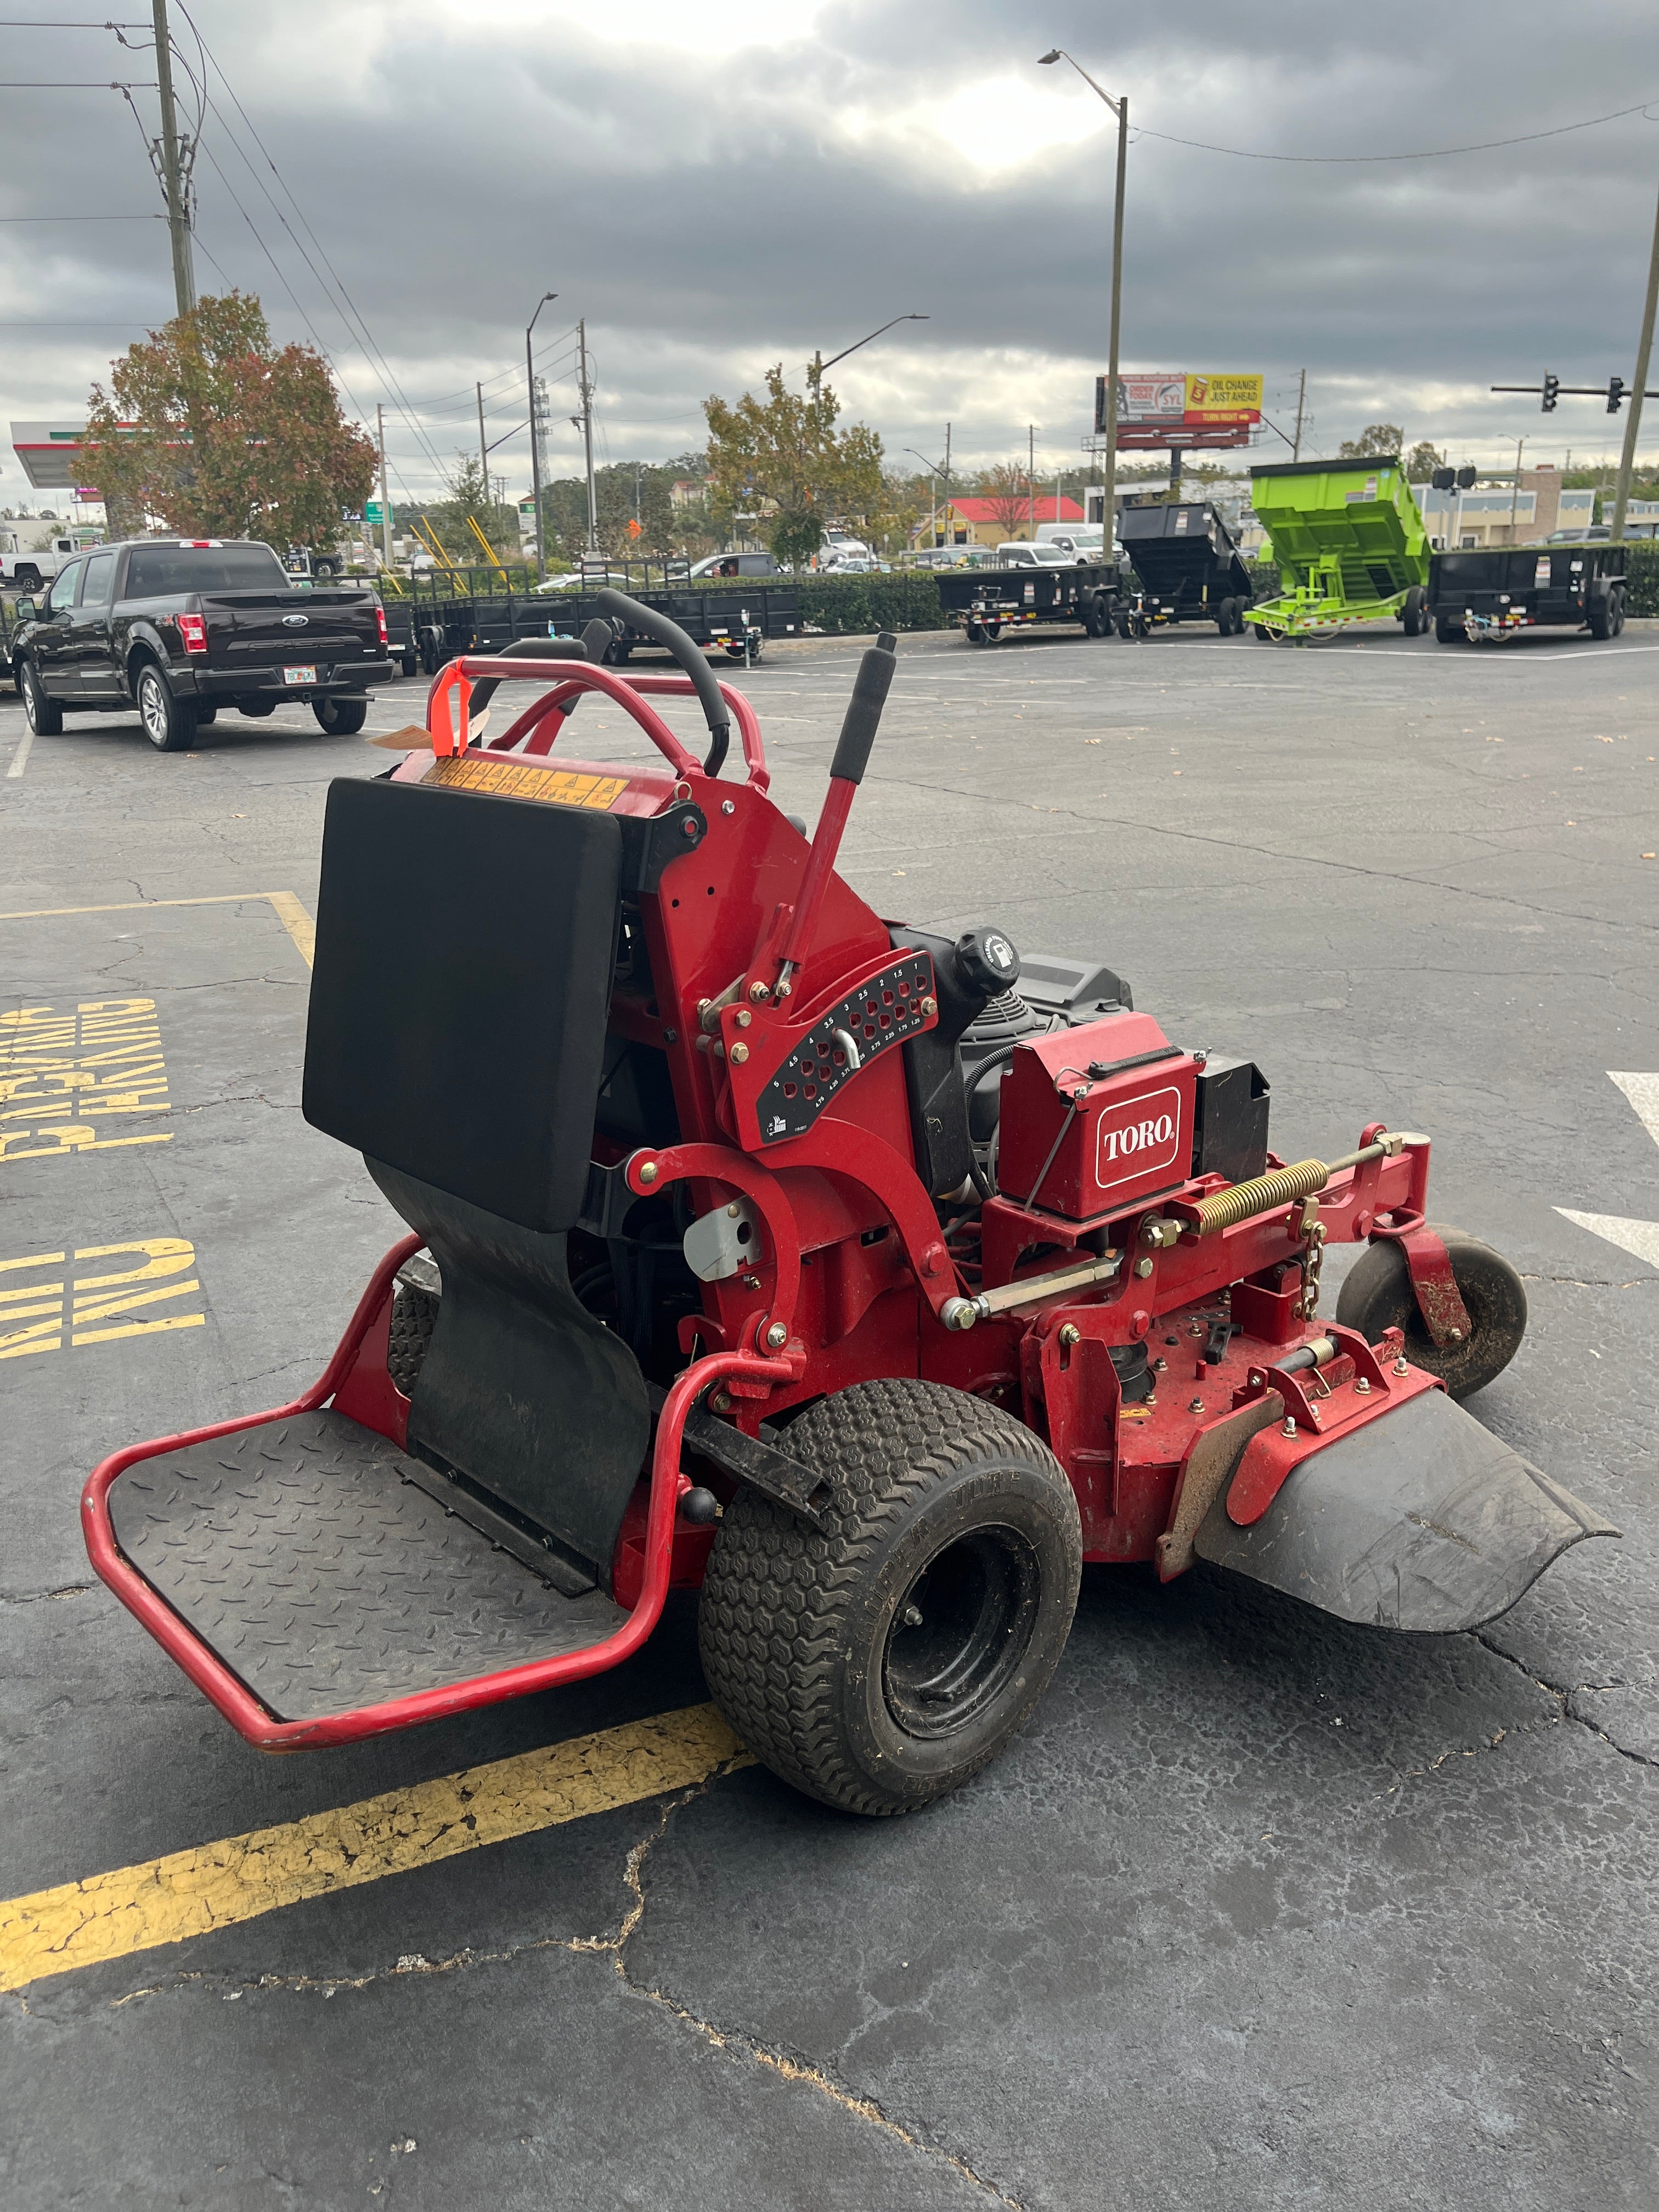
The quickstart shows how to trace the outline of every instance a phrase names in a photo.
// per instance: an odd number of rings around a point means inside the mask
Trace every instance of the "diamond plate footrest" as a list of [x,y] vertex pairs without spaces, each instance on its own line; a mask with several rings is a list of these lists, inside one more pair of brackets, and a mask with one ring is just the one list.
[[613,1633],[628,1615],[601,1591],[563,1596],[528,1565],[428,1493],[432,1474],[383,1437],[336,1413],[319,1410],[167,1452],[129,1466],[112,1484],[107,1504],[116,1537],[129,1561],[248,1690],[282,1721],[319,1719],[582,1649]]

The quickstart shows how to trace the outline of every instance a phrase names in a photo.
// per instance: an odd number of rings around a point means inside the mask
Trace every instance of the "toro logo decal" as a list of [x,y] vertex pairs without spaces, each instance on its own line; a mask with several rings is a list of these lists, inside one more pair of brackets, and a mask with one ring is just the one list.
[[1173,1165],[1180,1152],[1181,1098],[1179,1090],[1174,1085],[1113,1105],[1103,1111],[1097,1126],[1096,1182],[1103,1191]]

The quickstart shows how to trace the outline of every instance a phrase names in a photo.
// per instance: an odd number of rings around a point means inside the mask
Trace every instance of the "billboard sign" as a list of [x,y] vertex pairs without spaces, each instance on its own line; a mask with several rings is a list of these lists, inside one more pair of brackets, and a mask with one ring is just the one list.
[[[1264,380],[1261,374],[1170,373],[1121,374],[1118,380],[1117,416],[1120,434],[1208,430],[1239,427],[1246,429],[1261,420]],[[1097,378],[1096,431],[1103,434],[1106,426],[1106,379]],[[1138,434],[1135,445],[1158,445],[1158,437]]]

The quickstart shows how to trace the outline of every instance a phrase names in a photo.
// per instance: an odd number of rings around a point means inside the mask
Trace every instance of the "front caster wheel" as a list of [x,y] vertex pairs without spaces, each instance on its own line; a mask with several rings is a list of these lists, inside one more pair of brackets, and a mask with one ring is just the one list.
[[833,1494],[822,1534],[759,1493],[745,1490],[727,1507],[701,1593],[698,1638],[704,1672],[718,1706],[746,1745],[778,1775],[805,1792],[842,1810],[885,1816],[921,1808],[987,1765],[1028,1717],[1054,1673],[1069,1632],[1080,1579],[1081,1540],[1077,1500],[1059,1464],[1027,1427],[983,1401],[934,1383],[897,1379],[861,1384],[816,1404],[788,1429],[790,1454],[820,1469]]
[[1522,1340],[1528,1315],[1526,1294],[1519,1275],[1505,1259],[1485,1244],[1455,1229],[1429,1224],[1447,1248],[1457,1286],[1469,1316],[1472,1333],[1466,1343],[1437,1347],[1422,1318],[1404,1253],[1391,1239],[1374,1243],[1347,1275],[1339,1296],[1335,1319],[1374,1343],[1389,1326],[1403,1330],[1406,1355],[1413,1364],[1445,1382],[1449,1395],[1460,1401],[1488,1384],[1507,1366]]

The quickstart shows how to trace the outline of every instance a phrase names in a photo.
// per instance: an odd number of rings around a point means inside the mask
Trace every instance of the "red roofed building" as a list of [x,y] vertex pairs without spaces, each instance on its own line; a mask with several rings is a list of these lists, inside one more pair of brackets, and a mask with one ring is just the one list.
[[1029,538],[1032,534],[1030,523],[1085,522],[1085,510],[1073,498],[1037,489],[1034,501],[1021,497],[1013,507],[1002,497],[962,495],[921,519],[915,533],[915,544],[970,544],[994,548],[1003,543]]

